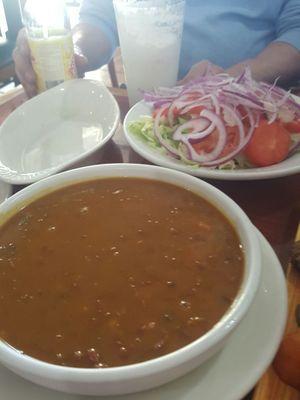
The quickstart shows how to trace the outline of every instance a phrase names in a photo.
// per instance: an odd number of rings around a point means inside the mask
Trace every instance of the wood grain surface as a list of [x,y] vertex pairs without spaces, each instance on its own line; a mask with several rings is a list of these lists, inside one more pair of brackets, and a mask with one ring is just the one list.
[[[253,400],[300,400],[300,392],[282,382],[275,372],[272,366],[271,366],[264,375],[257,386],[254,395]],[[286,333],[294,332],[298,328],[296,323],[295,312],[297,305],[300,304],[300,274],[290,263],[289,265],[286,276],[288,291],[288,307],[289,313],[287,322]],[[300,225],[299,225],[296,237],[296,241],[300,241]]]

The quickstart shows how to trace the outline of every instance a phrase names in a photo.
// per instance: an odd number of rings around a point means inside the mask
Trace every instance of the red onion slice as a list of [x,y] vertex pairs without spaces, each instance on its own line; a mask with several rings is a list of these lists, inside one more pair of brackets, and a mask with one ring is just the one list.
[[[217,98],[214,94],[210,94],[201,97],[198,99],[193,101],[180,110],[180,113],[183,114],[189,113],[192,109],[198,106],[205,106],[206,108],[214,108],[217,115],[221,114],[220,113],[220,107],[219,102]],[[207,100],[208,100],[211,105],[211,107],[209,107]]]
[[[213,161],[201,164],[204,166],[217,166],[225,163],[231,160],[232,159],[242,151],[246,146],[250,140],[253,134],[255,127],[255,123],[254,118],[252,114],[249,109],[245,108],[245,109],[248,113],[247,112],[247,116],[249,119],[249,123],[250,125],[249,130],[246,135],[245,132],[244,127],[241,121],[236,114],[236,117],[237,125],[239,129],[239,133],[240,139],[239,143],[236,148],[232,150],[229,154]],[[230,110],[230,111],[234,113],[234,110]]]
[[244,104],[255,108],[264,111],[263,104],[260,100],[254,100],[248,96],[244,95],[241,93],[233,91],[226,89],[224,89],[223,92],[231,96],[240,104]]
[[208,110],[204,110],[201,112],[201,116],[211,121],[211,125],[215,126],[218,132],[218,139],[215,148],[211,152],[202,154],[198,154],[193,147],[191,143],[187,140],[184,142],[187,147],[189,154],[191,162],[192,161],[203,164],[214,160],[220,155],[224,148],[226,143],[226,130],[223,122],[220,117],[219,117],[214,113]]
[[[183,124],[176,129],[173,135],[173,139],[179,141],[183,141],[191,139],[201,139],[205,137],[212,132],[215,127],[213,124],[211,124],[209,120],[205,118],[199,118],[197,119],[193,119]],[[183,133],[183,131],[188,129],[192,129],[192,132],[188,133]]]
[[181,113],[181,110],[185,108],[188,105],[194,102],[195,101],[194,99],[190,99],[190,95],[185,95],[178,98],[176,98],[171,104],[168,111],[167,116],[169,123],[171,127],[173,126],[175,121],[174,114],[174,113],[176,109],[178,113]]
[[[248,143],[252,136],[254,129],[254,120],[252,114],[249,118],[250,122],[250,126],[249,131],[247,135],[245,135],[244,127],[241,121],[236,113],[231,109],[228,106],[220,104],[222,108],[224,108],[233,115],[236,121],[239,132],[239,143],[228,155],[218,158],[211,160],[205,160],[199,161],[199,157],[195,157],[195,151],[192,146],[185,142],[189,150],[190,160],[198,162],[203,166],[215,166],[220,165],[229,161],[235,156],[243,150]],[[226,146],[224,145],[223,149]],[[221,151],[222,152],[223,148]]]
[[234,150],[225,156],[222,157],[209,162],[203,163],[201,164],[204,166],[210,166],[208,167],[217,166],[223,164],[231,160],[243,150],[246,146],[251,138],[253,134],[253,130],[250,135],[249,133],[239,144]]
[[180,156],[178,150],[176,149],[167,142],[162,136],[160,132],[160,124],[161,118],[163,114],[168,107],[164,106],[166,107],[162,107],[157,114],[154,120],[154,133],[158,140],[161,145],[175,158],[180,158]]
[[241,120],[235,111],[230,107],[224,104],[221,105],[221,106],[226,112],[230,114],[235,122],[234,126],[237,126],[238,128],[240,140],[240,142],[244,139],[245,135],[244,125],[243,124]]

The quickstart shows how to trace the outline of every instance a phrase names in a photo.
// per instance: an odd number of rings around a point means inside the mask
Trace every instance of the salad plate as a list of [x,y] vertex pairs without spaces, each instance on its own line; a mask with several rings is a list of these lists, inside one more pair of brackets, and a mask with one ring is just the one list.
[[232,180],[256,180],[274,178],[300,173],[300,153],[295,153],[285,160],[277,164],[266,167],[238,169],[231,170],[223,169],[214,169],[206,167],[199,167],[186,164],[180,160],[173,158],[158,148],[151,147],[140,137],[131,132],[129,128],[130,124],[135,122],[145,116],[151,117],[152,113],[151,106],[144,101],[141,101],[131,108],[124,120],[124,132],[127,140],[134,151],[147,160],[155,164],[165,167],[176,169],[195,176],[209,179]]
[[[272,248],[263,236],[258,232],[262,255],[262,272],[260,286],[251,308],[222,351],[194,371],[179,379],[156,389],[140,393],[114,397],[98,397],[104,400],[167,400],[171,399],[178,400],[196,400],[200,399],[219,400],[239,400],[249,392],[271,362],[279,345],[285,327],[287,311],[287,297],[285,281],[281,266]],[[70,395],[46,389],[25,381],[5,368],[0,366],[0,381],[2,397],[8,400],[20,399],[25,400],[83,400],[92,399],[92,397]]]
[[158,88],[150,92],[144,92],[144,100],[136,104],[128,113],[124,122],[125,135],[132,148],[140,155],[149,161],[162,166],[177,169],[190,174],[204,178],[231,180],[248,180],[272,178],[300,173],[300,99],[281,88],[264,82],[255,82],[248,68],[238,77],[232,77],[225,73],[217,74],[208,73],[185,85],[172,88]]

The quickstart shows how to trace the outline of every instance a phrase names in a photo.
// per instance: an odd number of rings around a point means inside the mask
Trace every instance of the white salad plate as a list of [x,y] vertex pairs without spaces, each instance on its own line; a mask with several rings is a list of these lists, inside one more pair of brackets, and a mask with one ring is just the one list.
[[[285,281],[281,266],[272,248],[263,236],[258,232],[262,255],[262,269],[261,282],[255,299],[248,313],[227,343],[223,350],[200,367],[184,377],[156,389],[140,393],[113,397],[96,397],[103,400],[189,400],[239,400],[251,390],[271,362],[278,347],[284,331],[287,313],[287,295]],[[8,400],[20,399],[25,400],[84,400],[92,397],[70,395],[49,390],[35,385],[26,381],[14,374],[4,367],[0,367],[0,376],[1,398]]]
[[113,135],[119,123],[120,111],[116,100],[104,85],[98,81],[78,79],[65,82],[37,96],[26,102],[9,115],[0,128],[0,178],[11,184],[29,184],[53,174],[81,161],[103,146]]
[[0,204],[8,198],[12,193],[12,189],[11,185],[1,180],[0,181]]
[[209,179],[232,180],[257,180],[292,175],[300,172],[300,152],[296,153],[280,163],[266,167],[242,169],[230,170],[221,170],[205,167],[197,167],[188,165],[181,161],[173,158],[164,152],[151,147],[145,142],[134,134],[130,132],[129,127],[130,123],[137,121],[144,116],[151,116],[151,107],[143,101],[141,101],[131,108],[125,118],[124,123],[124,130],[127,140],[134,151],[147,160],[155,164],[165,167],[176,169],[189,174],[200,177]]

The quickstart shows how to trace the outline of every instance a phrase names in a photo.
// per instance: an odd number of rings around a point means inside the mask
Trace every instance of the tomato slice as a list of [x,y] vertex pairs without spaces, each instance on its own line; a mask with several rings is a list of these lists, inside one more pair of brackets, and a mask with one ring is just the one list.
[[192,118],[199,117],[200,114],[203,109],[204,111],[205,107],[203,106],[198,105],[193,107],[187,112],[182,114],[180,114],[184,117],[190,117]]
[[188,93],[187,96],[187,100],[198,100],[201,96],[202,95],[198,92],[197,91],[193,92],[192,91]]
[[286,128],[288,132],[293,133],[300,133],[300,119],[288,123],[284,123],[284,127]]
[[288,154],[291,143],[290,135],[281,122],[277,121],[270,124],[268,122],[265,118],[262,118],[258,127],[254,131],[253,135],[245,149],[244,153],[247,158],[254,166],[258,166],[260,167],[272,165],[280,162],[286,158]]
[[218,138],[218,133],[216,129],[215,129],[211,134],[197,143],[192,144],[193,147],[198,154],[209,153],[213,150],[216,145]]
[[[211,134],[199,142],[192,145],[195,150],[198,154],[208,153],[212,151],[215,147],[217,143],[218,137],[218,131],[214,130]],[[234,150],[237,146],[239,142],[239,135],[238,128],[235,126],[231,127],[226,127],[227,134],[227,138],[225,146],[223,150],[218,158],[226,156]]]
[[245,108],[244,106],[240,105],[237,108],[237,110],[241,116],[243,123],[244,126],[247,131],[248,127],[249,129],[250,123],[248,116],[248,113]]
[[240,141],[239,135],[239,131],[238,127],[234,126],[232,127],[228,126],[226,129],[227,133],[227,141],[225,146],[221,154],[221,157],[227,156],[230,153],[236,149]]
[[[160,108],[155,108],[157,109],[154,109],[152,113],[152,117],[155,119],[157,115],[160,111]],[[163,117],[167,117],[168,112],[168,108],[167,108],[163,111],[162,115]]]
[[[155,119],[157,115],[160,110],[159,106],[158,108],[154,109],[152,113],[152,117]],[[174,118],[178,117],[179,113],[179,110],[175,107],[173,111]],[[168,115],[169,107],[165,109],[162,114],[162,117],[167,117]]]

